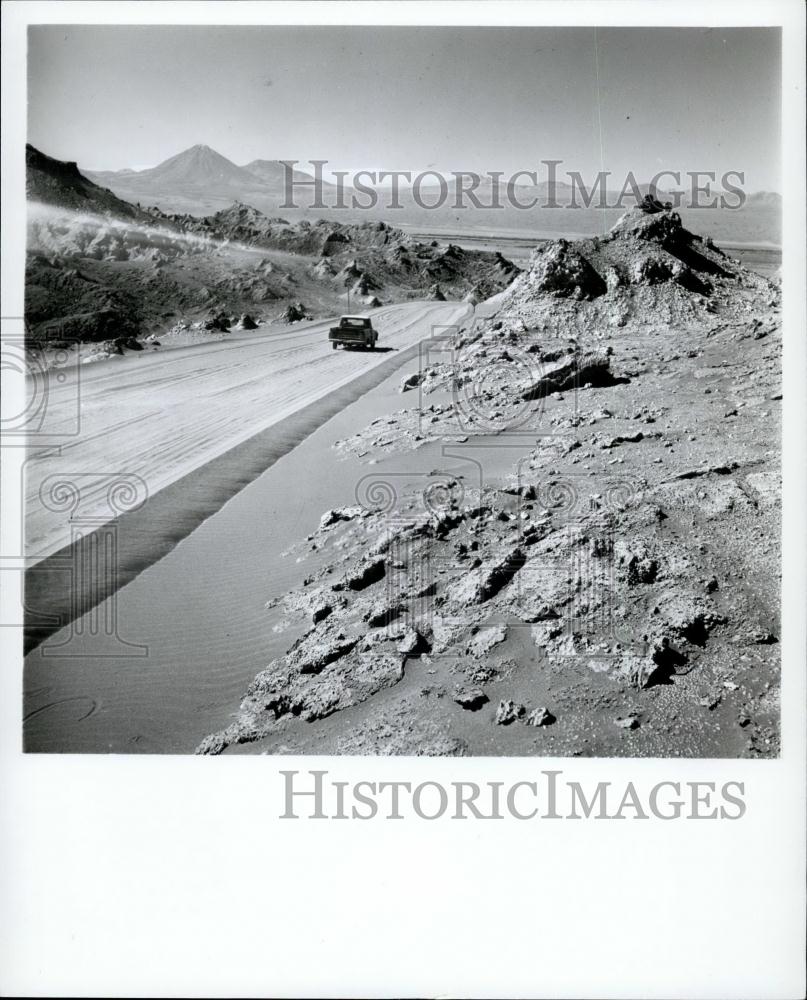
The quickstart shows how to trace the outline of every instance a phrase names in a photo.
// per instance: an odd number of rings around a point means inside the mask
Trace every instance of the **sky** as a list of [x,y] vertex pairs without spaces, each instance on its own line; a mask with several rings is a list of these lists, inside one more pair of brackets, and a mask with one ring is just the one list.
[[540,160],[563,160],[560,171],[577,170],[587,179],[603,169],[622,179],[630,170],[641,183],[661,170],[745,171],[745,190],[780,190],[780,34],[776,28],[507,28],[36,26],[29,30],[28,93],[29,141],[45,153],[92,170],[150,167],[190,146],[205,143],[240,165],[255,159],[297,159],[304,170],[311,159],[325,159],[333,169],[477,171],[543,170]]

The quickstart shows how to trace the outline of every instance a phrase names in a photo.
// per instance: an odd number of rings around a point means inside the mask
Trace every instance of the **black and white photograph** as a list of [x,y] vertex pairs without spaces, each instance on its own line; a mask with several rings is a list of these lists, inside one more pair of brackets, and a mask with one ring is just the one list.
[[[16,948],[14,988],[58,995],[791,997],[798,919],[783,886],[804,888],[804,10],[800,3],[4,3],[3,260],[3,727],[16,775],[3,843],[36,829],[23,852],[32,873],[64,818],[64,867],[55,898],[98,923],[117,877],[127,884],[139,958],[121,987],[116,916],[91,948],[101,964],[87,980],[91,936],[75,937],[68,921],[47,973]],[[390,942],[362,963],[346,941],[376,940],[399,893],[444,883],[444,900],[417,930],[417,942],[455,925],[445,974],[393,973],[379,985]],[[652,969],[651,927],[668,905],[699,910],[685,933],[690,956],[652,986],[595,958],[623,920],[620,964],[631,950]],[[192,953],[145,960],[152,903],[197,921],[237,920],[240,895],[250,897],[245,936],[227,929],[219,979],[206,928]],[[491,969],[476,970],[467,926],[479,880],[478,912],[539,899],[544,940],[541,968],[524,969],[532,931],[513,911],[490,943]],[[375,883],[365,907],[346,872],[350,854],[387,818],[390,850],[408,859],[396,874],[368,859],[360,883]],[[287,964],[277,950],[263,978],[239,978],[258,965],[261,908],[283,905],[267,920],[296,943]],[[579,969],[553,938],[585,908],[583,939],[593,951]],[[452,833],[460,846],[449,872],[413,828]],[[737,955],[751,956],[741,913],[771,915],[743,981]],[[706,957],[695,943],[719,923],[738,954]],[[523,820],[557,820],[535,866]],[[301,902],[324,888],[306,962]],[[15,879],[8,912],[29,913],[28,886],[52,868]],[[782,839],[761,864],[746,852],[778,828]],[[154,853],[151,874],[135,886],[139,862],[126,842]],[[787,806],[800,818],[776,823],[761,801]],[[241,840],[238,870],[227,872],[227,844]],[[606,887],[585,896],[586,865]]]
[[26,416],[40,422],[29,443],[25,482],[25,749],[36,752],[768,757],[780,752],[781,287],[780,33],[777,29],[144,27],[55,25],[29,29],[25,350],[43,391]]

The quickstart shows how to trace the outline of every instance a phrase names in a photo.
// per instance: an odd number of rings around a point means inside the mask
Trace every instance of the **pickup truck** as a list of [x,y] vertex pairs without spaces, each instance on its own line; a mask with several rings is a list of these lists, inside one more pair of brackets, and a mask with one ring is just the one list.
[[370,319],[363,316],[341,316],[338,325],[330,328],[329,333],[329,339],[334,350],[340,343],[346,348],[360,346],[374,350],[378,336],[377,332],[373,327]]

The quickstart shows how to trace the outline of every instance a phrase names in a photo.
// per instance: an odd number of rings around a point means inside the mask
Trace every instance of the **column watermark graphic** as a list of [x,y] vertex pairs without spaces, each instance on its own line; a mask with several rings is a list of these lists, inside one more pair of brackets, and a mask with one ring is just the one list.
[[23,629],[26,651],[39,646],[42,657],[145,657],[149,646],[125,638],[119,617],[117,592],[121,584],[121,527],[124,516],[141,509],[148,499],[149,489],[142,477],[133,472],[109,470],[78,470],[69,468],[69,448],[82,434],[81,408],[83,383],[79,341],[61,340],[55,345],[35,340],[22,317],[3,318],[3,374],[15,376],[17,395],[4,394],[1,429],[3,453],[24,455],[17,465],[20,524],[18,551],[3,551],[0,566],[7,582],[14,573],[20,582],[21,604],[16,616],[0,625]]

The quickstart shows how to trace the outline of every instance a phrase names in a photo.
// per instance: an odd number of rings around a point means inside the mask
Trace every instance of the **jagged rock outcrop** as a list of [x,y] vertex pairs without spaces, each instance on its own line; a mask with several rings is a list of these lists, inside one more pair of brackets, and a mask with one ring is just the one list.
[[[771,756],[777,749],[778,463],[775,405],[780,399],[779,288],[685,229],[672,209],[649,198],[600,239],[548,243],[500,299],[498,313],[461,334],[454,359],[407,373],[401,384],[405,409],[381,417],[337,447],[372,463],[399,450],[424,448],[420,467],[428,469],[454,441],[478,455],[498,434],[520,433],[513,471],[480,481],[452,447],[452,475],[397,490],[393,516],[375,508],[326,514],[311,548],[326,534],[332,559],[284,602],[288,614],[298,613],[304,635],[248,689],[238,723],[204,741],[202,752],[219,752],[233,741],[267,740],[264,747],[386,753],[409,752],[426,719],[440,731],[458,733],[464,746],[476,753]],[[432,246],[427,255],[439,271],[456,265],[465,251]],[[363,709],[308,735],[305,724],[359,705]],[[390,255],[400,265],[414,255],[398,246]],[[362,268],[358,253],[342,265]],[[368,678],[368,658],[380,671]],[[733,362],[742,341],[743,363]]]

